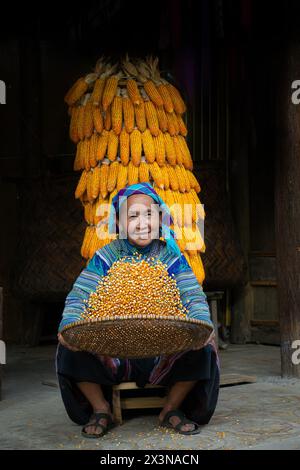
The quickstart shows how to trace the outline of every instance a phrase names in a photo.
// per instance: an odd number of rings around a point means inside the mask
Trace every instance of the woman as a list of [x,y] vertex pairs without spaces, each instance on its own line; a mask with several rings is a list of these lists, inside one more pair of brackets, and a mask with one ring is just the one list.
[[109,233],[117,232],[117,238],[96,252],[84,270],[80,274],[67,297],[58,335],[59,343],[56,359],[56,368],[63,401],[70,418],[78,424],[84,424],[82,434],[87,437],[101,437],[114,425],[111,410],[112,396],[112,385],[127,381],[135,381],[141,388],[147,383],[163,385],[168,387],[167,399],[158,419],[161,426],[172,428],[182,434],[196,434],[200,432],[199,425],[208,423],[216,408],[219,386],[219,365],[212,334],[204,347],[198,350],[191,350],[171,355],[137,359],[121,359],[81,352],[71,347],[64,341],[60,332],[66,323],[80,319],[80,315],[84,308],[84,302],[95,289],[100,279],[117,259],[139,253],[144,257],[154,256],[168,266],[169,275],[173,274],[180,292],[182,304],[188,308],[188,316],[211,322],[209,309],[204,292],[179,248],[169,224],[172,220],[167,206],[149,183],[141,183],[125,187],[113,198],[109,222]]

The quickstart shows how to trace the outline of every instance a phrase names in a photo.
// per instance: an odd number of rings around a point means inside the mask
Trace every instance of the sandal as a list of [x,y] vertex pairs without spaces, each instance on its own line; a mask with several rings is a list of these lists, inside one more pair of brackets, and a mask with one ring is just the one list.
[[[165,414],[164,420],[160,422],[160,426],[163,427],[170,428],[175,430],[179,433],[181,434],[188,435],[198,434],[201,432],[197,423],[186,418],[185,414],[180,410],[172,410]],[[195,429],[188,431],[183,431],[180,429],[183,424],[194,424],[195,428]],[[181,421],[175,426],[168,420],[173,416],[176,416],[180,418]]]
[[[96,439],[94,438],[99,438],[106,434],[109,429],[112,429],[115,425],[115,423],[111,417],[111,415],[107,413],[100,412],[96,412],[91,415],[89,422],[82,428],[81,434],[85,437],[88,438]],[[98,434],[99,433],[93,433],[95,434],[85,432],[85,428],[89,426],[95,426],[96,428],[100,427],[102,428],[102,432]],[[100,425],[99,421],[104,418],[107,419],[107,425],[101,424]]]

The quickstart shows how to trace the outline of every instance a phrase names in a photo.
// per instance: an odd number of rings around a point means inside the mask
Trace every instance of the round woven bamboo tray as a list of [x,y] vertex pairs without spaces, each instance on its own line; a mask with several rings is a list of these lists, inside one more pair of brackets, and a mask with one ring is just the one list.
[[111,317],[100,319],[84,320],[72,323],[67,326],[60,332],[69,345],[73,346],[81,350],[106,356],[124,358],[135,358],[152,357],[162,355],[168,355],[179,352],[189,350],[196,347],[200,348],[204,345],[211,333],[213,328],[211,325],[201,320],[170,316],[159,316],[133,315],[135,316]]

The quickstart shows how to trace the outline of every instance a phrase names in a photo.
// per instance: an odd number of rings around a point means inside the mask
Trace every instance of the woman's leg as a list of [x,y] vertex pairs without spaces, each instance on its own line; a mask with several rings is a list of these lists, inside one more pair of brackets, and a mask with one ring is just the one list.
[[[159,421],[163,421],[164,417],[165,417],[166,413],[172,410],[178,409],[180,405],[186,396],[193,388],[197,381],[178,381],[171,387],[168,393],[167,397],[166,402],[159,416]],[[181,428],[182,431],[189,431],[194,429],[196,425],[192,424],[184,424]],[[169,420],[174,427],[180,422],[180,417],[172,416]]]
[[[76,386],[77,385],[80,390],[87,399],[93,408],[93,412],[101,412],[108,413],[112,418],[112,413],[108,402],[105,398],[100,384],[93,383],[89,382],[77,382]],[[93,425],[85,426],[85,432],[89,434],[100,434],[102,431],[101,427]],[[107,426],[107,419],[102,417],[99,421],[99,425]]]

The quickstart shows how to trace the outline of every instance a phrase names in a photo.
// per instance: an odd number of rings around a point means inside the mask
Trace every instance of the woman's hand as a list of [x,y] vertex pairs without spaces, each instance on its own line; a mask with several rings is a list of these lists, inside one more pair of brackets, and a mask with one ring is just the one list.
[[58,342],[59,340],[60,344],[72,351],[75,352],[77,352],[81,350],[69,345],[64,339],[61,334],[62,333],[58,333],[57,338],[58,336]]
[[215,336],[215,331],[213,330],[209,337],[204,344],[205,345],[203,345],[199,347],[195,347],[191,349],[193,350],[198,350],[204,348]]

